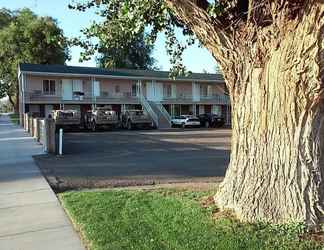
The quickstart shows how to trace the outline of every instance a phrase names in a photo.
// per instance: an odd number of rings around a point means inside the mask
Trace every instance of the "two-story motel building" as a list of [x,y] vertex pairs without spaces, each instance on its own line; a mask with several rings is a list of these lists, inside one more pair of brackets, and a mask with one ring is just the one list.
[[166,113],[168,117],[184,114],[191,114],[198,115],[204,113],[214,113],[224,116],[227,124],[230,124],[230,104],[229,99],[225,92],[225,84],[222,75],[216,74],[202,74],[194,73],[187,76],[170,79],[169,72],[161,71],[135,70],[110,70],[98,68],[57,65],[19,64],[19,88],[20,96],[19,104],[20,114],[29,113],[39,117],[48,117],[52,110],[61,109],[77,109],[83,113],[89,110],[94,106],[101,106],[110,105],[113,110],[120,112],[125,110],[142,108],[155,117],[159,116],[158,112]]

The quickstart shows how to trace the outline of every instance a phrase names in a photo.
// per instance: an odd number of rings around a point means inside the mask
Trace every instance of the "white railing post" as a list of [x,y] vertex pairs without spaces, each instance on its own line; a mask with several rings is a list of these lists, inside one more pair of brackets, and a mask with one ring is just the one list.
[[62,155],[63,153],[63,131],[62,127],[59,131],[59,155]]
[[159,125],[159,121],[158,117],[153,110],[150,105],[147,101],[143,95],[140,95],[140,99],[141,103],[144,107],[145,109],[149,114],[158,128]]
[[166,109],[164,108],[163,103],[162,105],[161,103],[157,105],[161,112],[169,123],[171,126],[171,119],[172,119],[170,115]]

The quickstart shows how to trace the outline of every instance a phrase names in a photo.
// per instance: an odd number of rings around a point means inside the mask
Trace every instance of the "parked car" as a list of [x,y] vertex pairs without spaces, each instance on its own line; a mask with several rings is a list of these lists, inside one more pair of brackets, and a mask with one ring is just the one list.
[[126,128],[130,130],[134,128],[152,128],[154,127],[154,123],[150,116],[145,112],[142,110],[128,110],[122,113],[121,123],[123,128]]
[[224,126],[225,122],[225,119],[222,117],[218,115],[214,114],[201,114],[200,116],[199,114],[200,123],[201,121],[201,126],[208,128],[210,127],[217,128],[215,127],[220,127]]
[[171,126],[174,127],[183,127],[181,128],[190,127],[200,127],[200,121],[197,117],[189,115],[180,115],[182,116],[177,116],[172,119],[171,122]]
[[73,128],[77,127],[80,128],[81,126],[81,115],[79,111],[77,110],[55,110],[53,111],[52,112],[52,117],[54,120],[57,127],[64,128]]
[[119,127],[119,118],[117,113],[109,108],[103,107],[99,107],[94,109],[87,112],[84,116],[84,124],[85,128],[95,131],[100,128],[115,128]]

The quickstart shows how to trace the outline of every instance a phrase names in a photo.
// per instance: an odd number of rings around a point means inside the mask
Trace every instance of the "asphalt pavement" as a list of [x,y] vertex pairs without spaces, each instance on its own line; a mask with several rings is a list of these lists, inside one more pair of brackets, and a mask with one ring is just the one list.
[[170,130],[114,131],[100,132],[64,133],[63,156],[58,157],[53,155],[36,157],[36,161],[54,189],[59,192],[72,189],[112,187],[185,182],[213,182],[222,180],[229,162],[231,130],[227,129],[172,129]]

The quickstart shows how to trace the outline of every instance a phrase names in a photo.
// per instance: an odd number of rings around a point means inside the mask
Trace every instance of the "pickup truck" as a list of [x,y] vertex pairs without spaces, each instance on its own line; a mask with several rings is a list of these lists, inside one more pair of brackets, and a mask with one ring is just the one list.
[[130,130],[134,128],[154,128],[154,123],[150,116],[145,112],[142,110],[128,110],[124,112],[123,111],[121,121],[123,129],[124,128],[126,128]]
[[53,111],[52,112],[52,117],[54,120],[57,127],[64,128],[69,128],[76,127],[80,128],[81,126],[81,115],[79,111],[77,110],[55,110]]
[[84,124],[86,128],[91,130],[94,131],[98,130],[100,128],[108,128],[112,129],[114,128],[118,128],[120,123],[119,118],[116,112],[111,110],[112,109],[104,108],[96,108],[94,109],[89,111],[85,114],[84,119]]

